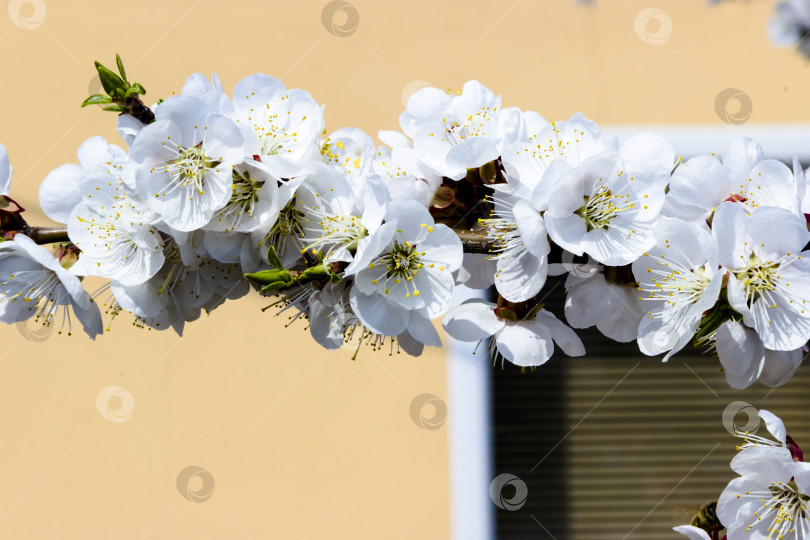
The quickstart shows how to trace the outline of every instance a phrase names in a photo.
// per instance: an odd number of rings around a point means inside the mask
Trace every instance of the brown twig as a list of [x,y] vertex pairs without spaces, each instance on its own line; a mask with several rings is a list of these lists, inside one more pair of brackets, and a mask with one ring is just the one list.
[[[454,229],[454,231],[462,242],[465,253],[489,253],[493,246],[492,241],[488,238],[483,230],[460,230]],[[66,227],[29,227],[21,232],[33,240],[38,244],[44,244],[60,242],[69,242]]]
[[454,231],[462,242],[465,253],[471,253],[486,254],[490,252],[493,247],[493,241],[487,237],[484,230],[462,230],[454,229]]
[[66,227],[28,227],[25,229],[20,231],[19,234],[23,234],[29,237],[37,244],[46,244],[62,242],[70,242],[67,232]]

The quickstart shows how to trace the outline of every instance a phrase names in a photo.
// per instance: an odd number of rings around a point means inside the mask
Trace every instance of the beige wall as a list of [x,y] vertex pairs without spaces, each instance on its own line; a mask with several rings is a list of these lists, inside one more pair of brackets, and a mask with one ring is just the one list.
[[[408,414],[412,398],[426,392],[446,398],[444,354],[434,351],[418,359],[365,352],[353,363],[348,352],[324,353],[304,335],[303,325],[283,331],[283,321],[259,312],[263,300],[253,297],[229,304],[190,326],[184,337],[133,328],[125,315],[115,321],[112,332],[92,343],[82,336],[54,336],[40,344],[24,339],[15,327],[0,328],[0,478],[0,538],[445,538],[449,531],[448,425],[432,431],[418,428]],[[716,122],[715,95],[732,86],[752,96],[752,122],[809,121],[807,102],[808,65],[795,54],[771,48],[763,31],[772,3],[755,0],[710,8],[698,0],[656,3],[672,21],[671,37],[659,46],[645,43],[634,30],[635,17],[653,2],[599,0],[595,9],[561,1],[354,1],[360,24],[351,36],[338,37],[327,32],[320,17],[327,1],[153,1],[107,3],[87,0],[46,0],[21,4],[26,30],[0,12],[0,140],[8,147],[15,170],[12,195],[29,208],[31,221],[37,220],[36,189],[49,170],[75,158],[75,150],[85,138],[100,133],[115,141],[113,115],[77,107],[92,85],[94,58],[109,64],[120,51],[132,78],[144,84],[152,100],[178,90],[191,71],[218,72],[229,89],[241,77],[260,70],[280,77],[289,86],[306,87],[326,108],[329,130],[350,124],[372,132],[395,127],[405,94],[426,83],[457,89],[469,78],[478,78],[504,96],[504,104],[536,110],[553,120],[581,110],[601,123]],[[205,468],[216,481],[212,497],[195,504],[181,497],[175,484],[179,472],[191,464]],[[135,398],[131,417],[122,422],[106,421],[97,409],[97,395],[110,384],[120,386]],[[123,403],[117,396],[109,402],[113,410]]]

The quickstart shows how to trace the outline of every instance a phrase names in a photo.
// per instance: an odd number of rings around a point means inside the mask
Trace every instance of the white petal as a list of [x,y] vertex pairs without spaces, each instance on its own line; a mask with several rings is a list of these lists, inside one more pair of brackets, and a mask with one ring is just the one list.
[[390,245],[396,232],[397,222],[389,222],[384,224],[373,234],[362,239],[358,244],[358,248],[355,256],[352,262],[345,270],[345,275],[352,275],[368,268],[371,263]]
[[485,137],[474,137],[461,142],[454,146],[448,151],[446,159],[448,164],[452,167],[461,169],[474,168],[479,167],[489,162],[496,160],[500,155],[500,151],[493,141]]
[[79,166],[74,164],[65,164],[50,172],[40,186],[39,191],[39,204],[45,214],[51,219],[60,223],[67,223],[72,209],[83,199],[79,190],[80,179],[85,175],[85,171]]
[[409,315],[408,311],[397,306],[390,304],[383,295],[378,294],[366,295],[360,292],[356,288],[352,288],[350,295],[350,301],[352,309],[364,325],[374,332],[388,336],[395,336],[405,331],[408,325]]
[[493,335],[505,326],[505,322],[497,318],[493,310],[495,305],[479,299],[472,299],[450,310],[444,317],[443,326],[450,336],[458,340],[468,342],[480,341]]
[[584,345],[578,335],[570,328],[555,317],[552,313],[542,309],[537,315],[536,322],[541,323],[549,329],[553,341],[569,356],[583,356],[585,353]]
[[495,284],[498,291],[503,297],[510,301],[517,302],[526,301],[539,293],[546,281],[547,264],[545,257],[539,258],[526,251],[522,250],[504,256],[498,259],[497,270],[495,277]]
[[798,348],[792,351],[779,351],[765,350],[765,365],[759,380],[764,384],[770,386],[780,386],[786,383],[799,367],[803,361],[804,352],[802,348]]
[[733,388],[738,389],[746,388],[759,378],[764,365],[764,349],[755,333],[738,322],[728,321],[719,328],[716,335],[716,350],[720,361],[723,366],[728,384]]
[[397,343],[401,350],[405,351],[408,355],[416,357],[420,356],[422,353],[424,348],[424,344],[416,339],[407,331],[406,331],[396,336]]
[[550,330],[543,324],[536,320],[528,323],[523,322],[507,323],[502,330],[497,333],[495,338],[498,351],[505,358],[512,363],[523,367],[543,365],[551,356],[554,348]]
[[597,273],[584,280],[572,274],[566,279],[566,288],[568,292],[565,302],[564,311],[567,322],[574,328],[584,329],[593,326],[598,322],[612,315],[609,303],[601,301],[607,293],[607,284],[602,273]]
[[697,156],[678,166],[669,181],[669,190],[667,194],[664,212],[668,215],[686,220],[692,220],[705,219],[718,204],[733,194],[735,187],[727,169],[713,156]]
[[607,283],[607,293],[603,302],[612,315],[603,318],[596,323],[597,329],[604,335],[615,341],[624,343],[634,341],[637,337],[639,324],[644,314],[638,300],[637,288],[611,283]]
[[111,290],[115,298],[122,307],[138,316],[147,318],[156,316],[166,307],[167,301],[166,295],[160,295],[157,291],[158,287],[150,281],[137,285],[129,286],[123,286],[114,281],[111,284]]
[[781,419],[769,411],[761,409],[759,415],[765,423],[768,430],[774,437],[777,440],[783,444],[781,445],[786,445],[786,430],[784,424]]
[[89,305],[85,307],[83,307],[77,303],[73,303],[73,310],[78,320],[82,323],[83,329],[88,336],[92,339],[103,332],[103,323],[100,311],[98,306],[95,302],[91,301]]
[[685,536],[687,536],[691,540],[711,540],[708,534],[702,529],[689,525],[674,527],[673,530],[680,533]]
[[409,316],[407,332],[418,341],[428,346],[441,347],[441,339],[432,322],[427,317],[422,315],[419,311],[412,311]]
[[765,485],[769,485],[773,482],[788,482],[792,476],[791,469],[793,461],[790,451],[783,447],[759,446],[755,447],[749,447],[737,453],[731,462],[731,469],[742,476],[751,478]]
[[619,151],[627,172],[650,172],[663,181],[668,179],[675,161],[674,149],[670,143],[660,136],[649,132],[645,132],[631,137],[621,144]]
[[724,151],[722,157],[723,165],[729,170],[733,180],[740,182],[748,178],[750,172],[757,162],[761,161],[764,157],[763,150],[757,142],[749,138],[742,137],[732,141]]
[[542,257],[546,255],[550,252],[550,245],[548,241],[547,232],[542,216],[528,200],[519,200],[513,207],[513,211],[520,235],[524,245],[529,252],[538,257]]

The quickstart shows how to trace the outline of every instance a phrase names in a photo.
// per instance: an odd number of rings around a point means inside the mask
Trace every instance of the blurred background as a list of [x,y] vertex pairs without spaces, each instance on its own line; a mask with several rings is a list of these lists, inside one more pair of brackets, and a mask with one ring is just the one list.
[[[50,335],[32,327],[0,327],[0,538],[291,538],[302,539],[365,538],[676,538],[670,527],[688,522],[697,508],[717,495],[732,476],[727,464],[735,445],[720,417],[746,424],[751,407],[766,407],[783,416],[799,444],[810,439],[800,422],[808,400],[804,371],[775,393],[759,385],[744,393],[728,391],[716,360],[688,356],[665,365],[587,334],[588,357],[576,360],[559,357],[532,373],[496,370],[464,348],[429,350],[420,358],[364,350],[352,361],[353,348],[326,354],[298,326],[259,310],[267,303],[254,294],[187,325],[184,337],[132,327],[132,317],[118,316],[110,333],[91,343],[84,335]],[[767,134],[762,143],[771,156],[785,159],[810,147],[810,66],[796,51],[773,48],[764,30],[775,2],[765,1],[599,1],[584,6],[568,0],[448,1],[196,1],[113,3],[84,0],[11,0],[0,22],[0,139],[8,148],[14,171],[11,195],[25,207],[29,223],[48,223],[37,209],[37,186],[52,168],[76,160],[75,151],[86,138],[100,134],[119,144],[113,114],[78,106],[87,95],[100,91],[92,60],[111,65],[119,51],[130,76],[148,89],[147,103],[180,91],[188,74],[218,72],[227,91],[244,76],[261,71],[307,91],[326,106],[327,130],[353,125],[370,133],[395,128],[409,95],[426,85],[457,89],[473,77],[503,96],[503,104],[537,111],[552,121],[580,112],[617,134],[653,126],[672,136],[682,154],[700,140],[705,152],[721,150],[730,133]],[[561,302],[558,289],[548,302]]]

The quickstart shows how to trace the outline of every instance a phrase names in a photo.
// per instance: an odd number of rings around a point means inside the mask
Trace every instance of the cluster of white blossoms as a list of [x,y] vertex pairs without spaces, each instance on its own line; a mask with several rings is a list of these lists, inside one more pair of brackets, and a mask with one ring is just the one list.
[[[118,127],[128,151],[95,136],[80,146],[78,164],[63,165],[47,176],[40,190],[40,206],[51,219],[65,224],[70,242],[55,244],[52,252],[28,239],[25,228],[6,235],[0,247],[0,319],[8,323],[39,316],[45,324],[71,325],[71,311],[92,337],[104,328],[94,297],[114,316],[123,310],[134,313],[138,325],[182,332],[185,323],[254,288],[275,299],[272,304],[292,320],[305,319],[315,341],[331,350],[350,342],[420,355],[424,345],[442,345],[432,320],[441,318],[446,332],[462,341],[488,340],[492,360],[527,367],[545,363],[556,345],[567,355],[584,355],[584,346],[574,330],[594,326],[605,336],[621,342],[637,341],[643,354],[669,357],[690,343],[717,353],[732,387],[746,387],[758,379],[773,386],[785,382],[797,367],[810,334],[810,258],[807,253],[809,200],[801,167],[763,159],[761,147],[747,138],[733,142],[720,158],[708,154],[681,163],[668,141],[648,132],[620,142],[602,136],[599,127],[579,113],[563,122],[548,122],[537,113],[502,107],[501,98],[473,80],[456,93],[427,87],[413,94],[400,118],[401,131],[380,131],[381,147],[359,129],[324,130],[324,109],[305,91],[288,89],[274,77],[253,74],[239,82],[229,96],[217,80],[194,74],[180,93],[156,104],[147,123],[122,113]],[[543,306],[550,279],[566,283],[565,312],[554,314]],[[453,301],[456,286],[497,290],[496,300]],[[90,296],[80,286],[86,276],[106,278],[110,284]],[[4,151],[0,174],[11,176]]]
[[772,437],[767,437],[747,432],[737,432],[736,436],[743,441],[731,463],[731,469],[740,476],[729,483],[716,502],[709,505],[710,509],[695,516],[691,525],[675,526],[674,530],[693,540],[742,540],[801,539],[810,538],[810,463],[805,462],[802,450],[787,433],[782,420],[769,411],[760,410],[758,414]]

